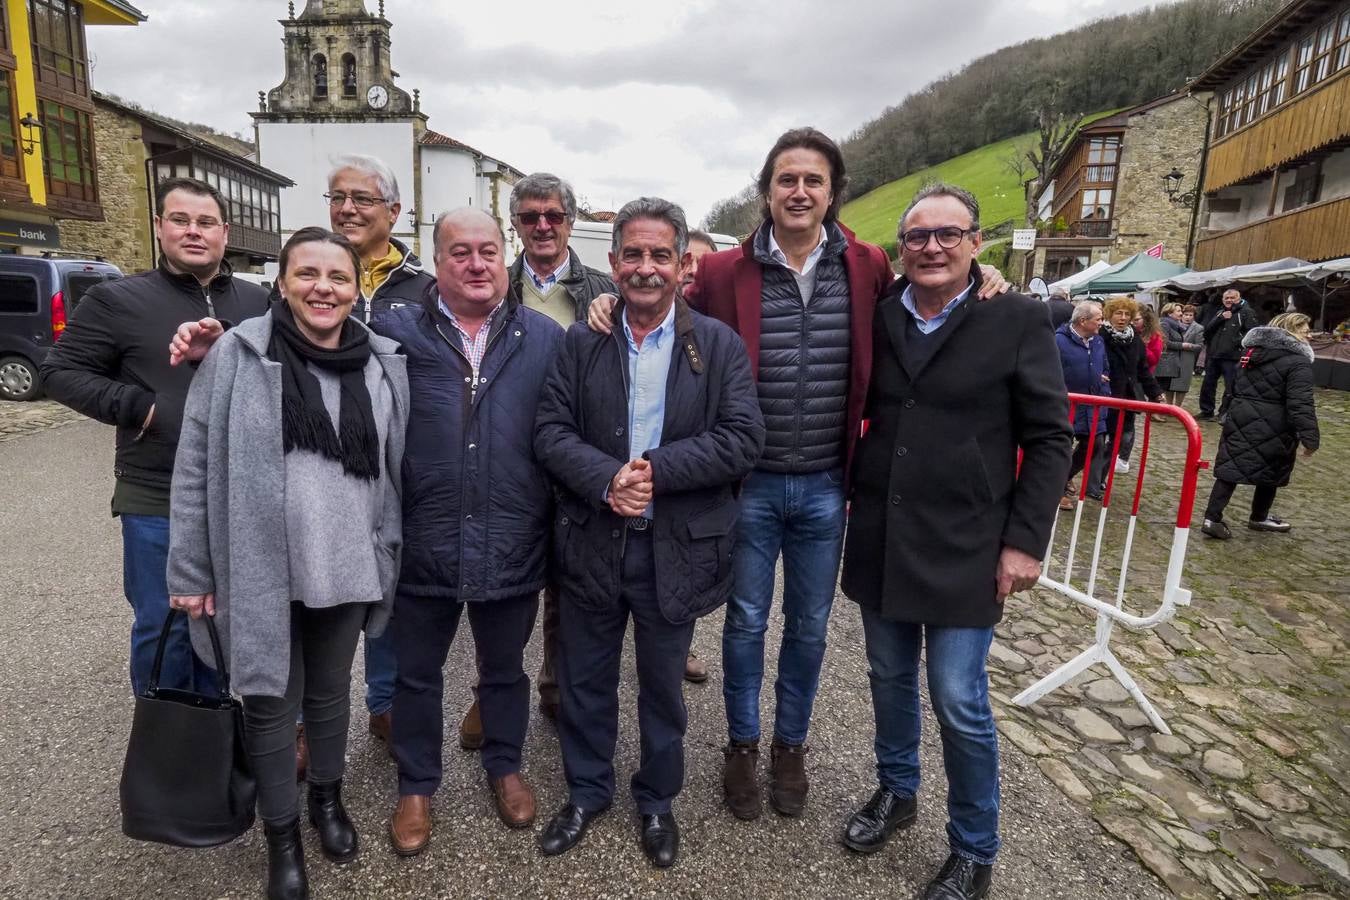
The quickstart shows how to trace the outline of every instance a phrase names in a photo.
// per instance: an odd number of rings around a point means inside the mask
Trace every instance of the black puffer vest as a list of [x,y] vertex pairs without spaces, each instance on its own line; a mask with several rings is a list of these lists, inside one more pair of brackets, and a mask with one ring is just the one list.
[[827,225],[827,243],[815,269],[815,289],[809,303],[804,303],[793,271],[772,259],[769,249],[769,223],[765,223],[755,237],[755,259],[764,265],[758,381],[758,396],[767,431],[765,450],[757,468],[780,473],[808,473],[828,470],[842,465],[850,370],[850,292],[843,257],[848,241],[836,225]]

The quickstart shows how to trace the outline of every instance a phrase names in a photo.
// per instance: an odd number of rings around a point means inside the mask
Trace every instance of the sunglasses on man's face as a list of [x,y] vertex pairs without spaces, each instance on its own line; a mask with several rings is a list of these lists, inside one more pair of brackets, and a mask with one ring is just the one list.
[[534,227],[539,224],[541,217],[545,219],[549,225],[558,226],[564,223],[567,218],[564,212],[553,210],[545,212],[532,211],[517,213],[516,217],[524,226]]

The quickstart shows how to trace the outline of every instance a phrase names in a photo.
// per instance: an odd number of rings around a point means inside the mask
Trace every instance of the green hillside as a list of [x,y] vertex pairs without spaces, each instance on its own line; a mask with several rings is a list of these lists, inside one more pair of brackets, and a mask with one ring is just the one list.
[[[1017,227],[1022,227],[1025,203],[1018,176],[1005,164],[1015,149],[1029,147],[1036,141],[1036,132],[1031,132],[988,145],[893,181],[847,203],[841,208],[840,219],[862,239],[883,246],[892,257],[896,257],[896,229],[899,215],[920,187],[929,181],[940,180],[962,187],[974,193],[980,204],[982,225],[988,228],[1012,219]],[[1108,110],[1084,117],[1084,125],[1120,110]]]

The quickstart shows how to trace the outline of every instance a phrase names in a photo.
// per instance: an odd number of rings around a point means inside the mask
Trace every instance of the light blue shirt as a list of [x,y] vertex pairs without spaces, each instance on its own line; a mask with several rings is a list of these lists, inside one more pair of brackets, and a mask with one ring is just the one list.
[[[828,238],[827,230],[822,225],[819,241],[804,263],[801,270],[798,274],[804,276],[809,275],[822,257]],[[773,229],[769,228],[769,247],[770,257],[776,262],[792,271],[796,272],[778,243],[773,233]]]
[[522,254],[523,269],[541,291],[556,283],[567,275],[570,270],[570,252],[560,265],[549,275],[540,277],[530,265],[527,258]]
[[951,313],[960,302],[966,298],[974,284],[973,278],[964,290],[946,304],[938,314],[930,319],[925,320],[918,312],[912,294],[912,284],[906,286],[901,298],[902,303],[914,318],[915,324],[920,333],[927,335],[936,331],[947,321]]
[[[662,323],[645,337],[640,346],[635,343],[625,309],[622,325],[628,348],[629,459],[640,458],[645,451],[661,446],[665,412],[667,385],[674,343],[674,324],[675,310],[673,304]],[[652,518],[653,503],[643,514],[643,518]]]

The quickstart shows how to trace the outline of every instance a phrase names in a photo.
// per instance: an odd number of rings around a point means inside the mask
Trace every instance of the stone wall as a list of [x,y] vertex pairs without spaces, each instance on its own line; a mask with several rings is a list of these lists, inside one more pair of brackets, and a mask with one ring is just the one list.
[[1116,243],[1111,257],[1118,261],[1163,242],[1163,258],[1178,264],[1186,263],[1192,204],[1173,204],[1165,194],[1163,177],[1174,167],[1183,172],[1182,192],[1198,188],[1200,162],[1208,113],[1203,105],[1204,95],[1197,100],[1183,97],[1129,118],[1122,149],[1115,210]]
[[146,153],[140,122],[99,104],[94,117],[94,131],[99,195],[105,218],[103,222],[59,220],[63,251],[102,256],[128,274],[149,270],[153,265],[152,240],[145,172]]

